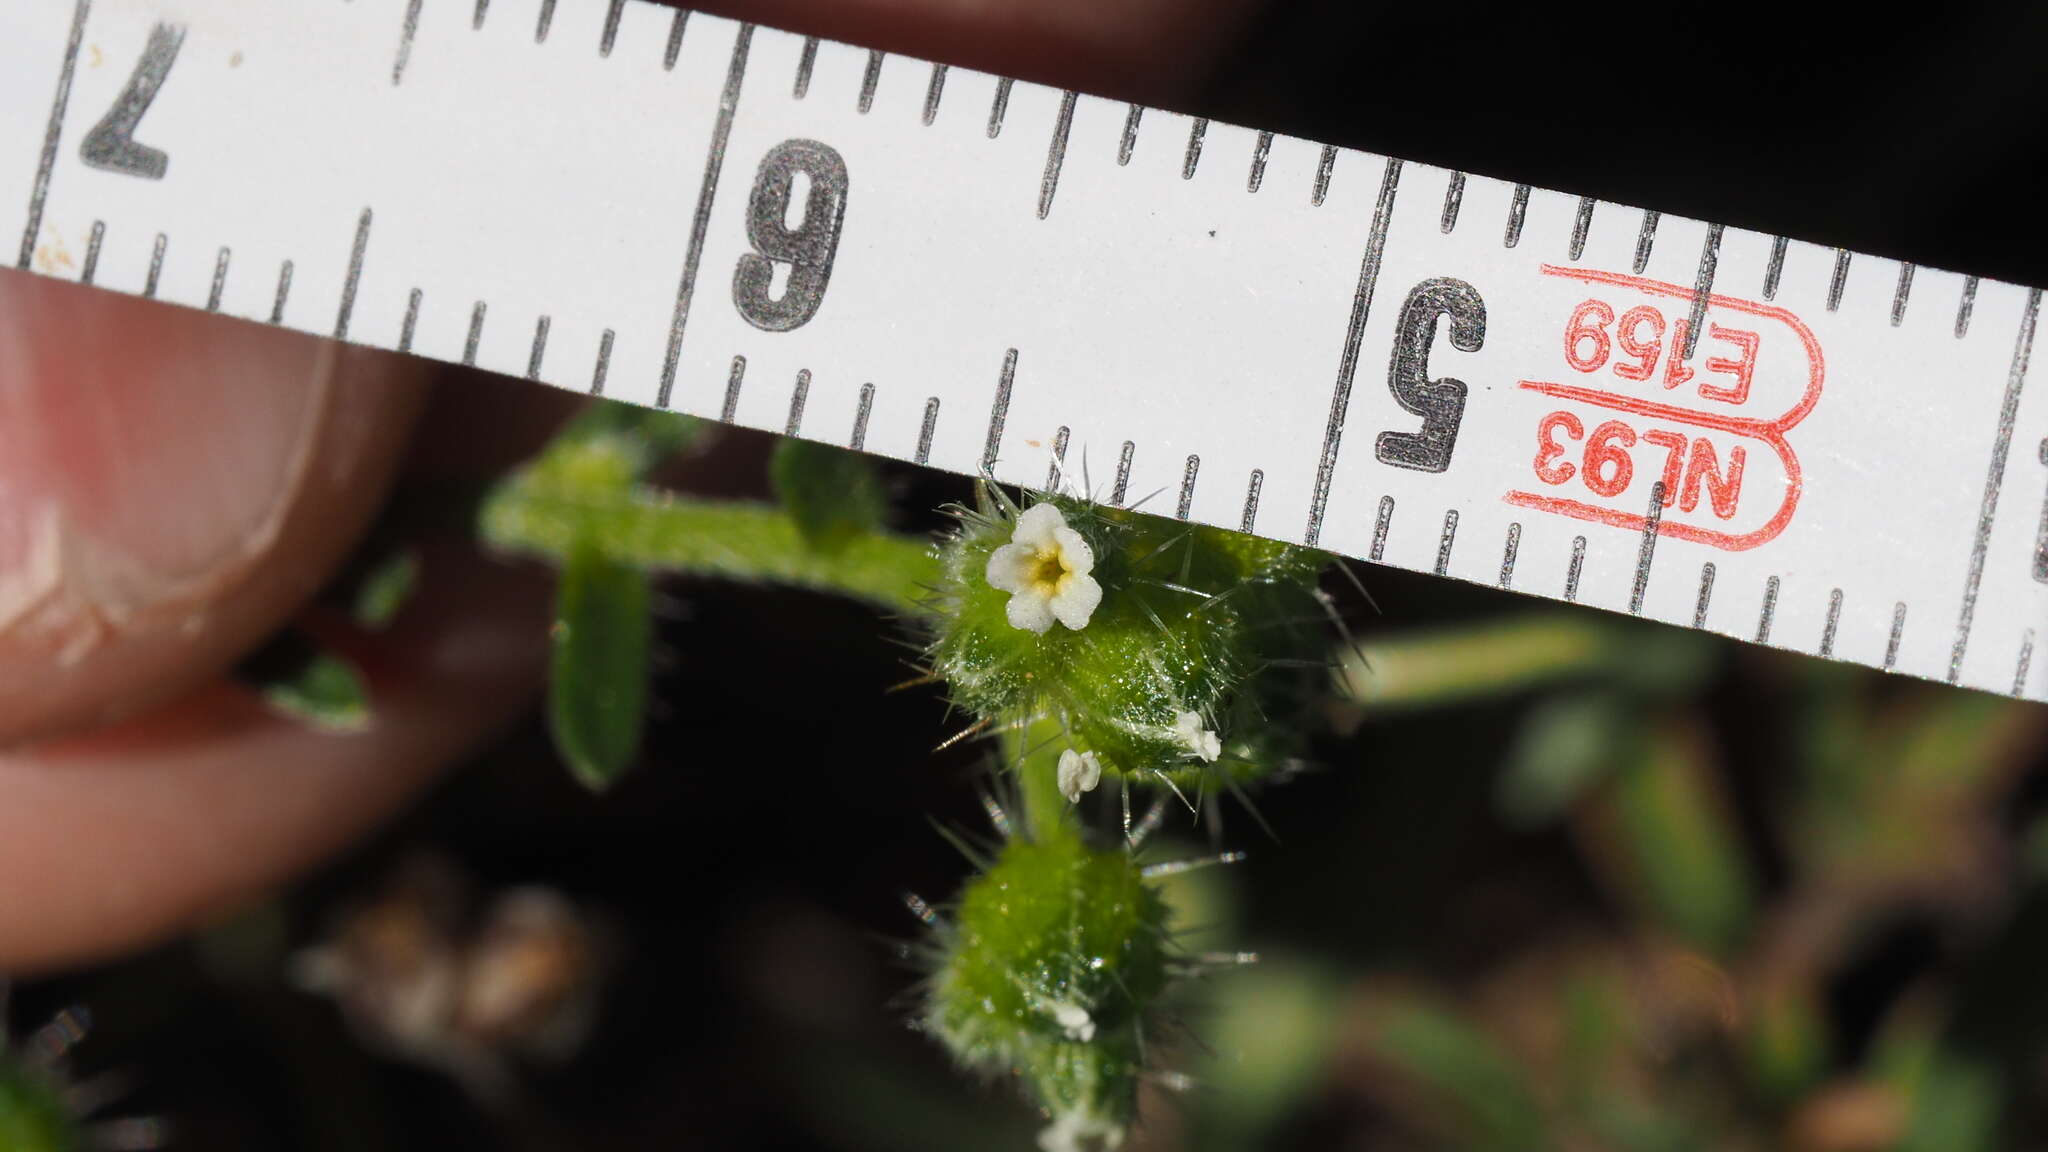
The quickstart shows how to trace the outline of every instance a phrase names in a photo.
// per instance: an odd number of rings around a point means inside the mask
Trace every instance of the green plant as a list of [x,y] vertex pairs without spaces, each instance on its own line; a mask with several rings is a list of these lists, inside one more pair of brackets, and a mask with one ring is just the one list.
[[[1036,493],[1021,503],[990,481],[977,485],[975,505],[949,507],[955,528],[937,543],[889,534],[879,478],[863,456],[801,441],[783,441],[770,467],[780,507],[694,499],[649,483],[654,464],[698,439],[698,426],[675,417],[600,404],[486,498],[479,521],[484,539],[501,550],[539,556],[561,567],[549,720],[565,761],[591,787],[606,787],[633,763],[644,703],[650,575],[665,572],[819,588],[901,613],[923,644],[925,682],[938,683],[971,722],[960,735],[992,740],[1007,800],[991,804],[1002,841],[983,852],[958,839],[977,872],[945,907],[915,904],[928,926],[926,999],[918,1022],[965,1066],[991,1075],[1013,1072],[1050,1119],[1040,1142],[1048,1149],[1118,1147],[1134,1120],[1140,1079],[1156,1072],[1148,1043],[1177,975],[1207,963],[1180,950],[1158,879],[1192,865],[1236,859],[1233,854],[1147,864],[1143,843],[1169,800],[1212,815],[1223,796],[1275,778],[1297,754],[1308,706],[1327,691],[1330,608],[1316,587],[1327,555],[1249,536],[1147,516],[1066,493]],[[1099,788],[1118,797],[1122,834],[1085,821],[1079,804]],[[1136,830],[1129,823],[1134,793],[1152,812]]]

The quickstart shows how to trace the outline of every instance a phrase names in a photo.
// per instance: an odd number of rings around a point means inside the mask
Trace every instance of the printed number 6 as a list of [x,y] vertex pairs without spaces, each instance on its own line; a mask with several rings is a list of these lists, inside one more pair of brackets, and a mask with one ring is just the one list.
[[1377,437],[1376,459],[1388,465],[1441,474],[1448,469],[1462,417],[1468,386],[1453,378],[1428,379],[1428,358],[1440,315],[1451,317],[1450,342],[1458,351],[1478,352],[1484,341],[1486,314],[1481,296],[1470,284],[1452,277],[1427,279],[1411,291],[1403,305],[1398,321],[1389,373],[1389,388],[1396,402],[1407,412],[1423,417],[1422,429],[1414,433],[1384,431]]
[[[741,256],[732,282],[736,307],[747,322],[769,332],[788,332],[808,322],[820,307],[836,252],[848,195],[848,173],[841,155],[822,142],[793,138],[773,148],[762,162],[754,183],[747,215],[748,234],[755,251]],[[809,185],[800,225],[792,230],[786,222],[797,174],[803,174]],[[778,263],[789,266],[788,282],[779,296],[772,293],[772,279]]]

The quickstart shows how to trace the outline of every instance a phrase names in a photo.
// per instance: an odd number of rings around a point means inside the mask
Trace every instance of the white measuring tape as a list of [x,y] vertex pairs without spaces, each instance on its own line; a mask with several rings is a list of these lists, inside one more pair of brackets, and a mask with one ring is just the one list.
[[515,375],[1031,486],[1086,473],[1100,498],[1293,542],[1993,691],[2048,699],[2048,660],[2032,664],[2036,627],[2048,623],[2048,389],[2024,390],[2040,292],[1332,147],[624,0],[10,0],[0,18],[0,223],[23,210],[19,266],[55,277]]

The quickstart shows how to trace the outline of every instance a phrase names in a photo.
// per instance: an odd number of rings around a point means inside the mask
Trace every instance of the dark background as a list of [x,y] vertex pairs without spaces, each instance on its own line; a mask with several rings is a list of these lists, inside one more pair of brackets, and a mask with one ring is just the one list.
[[[950,726],[935,690],[884,691],[911,675],[898,624],[827,598],[672,581],[658,708],[643,768],[605,800],[588,798],[557,768],[537,716],[376,841],[212,938],[17,990],[18,1024],[82,1002],[99,1020],[80,1069],[120,1069],[135,1086],[112,1112],[161,1114],[179,1124],[179,1149],[1028,1148],[1034,1118],[1004,1092],[977,1088],[903,1023],[915,974],[895,961],[892,943],[915,935],[899,893],[948,894],[966,870],[932,825],[979,821],[972,788],[987,754],[974,744],[932,754]],[[1424,162],[2028,284],[2048,283],[2039,164],[2048,127],[2048,6],[1951,4],[1913,10],[1823,5],[1348,3],[1279,4],[1241,42],[1191,112]],[[1337,967],[1393,963],[1454,978],[1506,956],[1560,919],[1614,916],[1561,829],[1515,831],[1493,816],[1490,775],[1523,704],[1511,699],[1458,712],[1371,723],[1353,738],[1318,737],[1318,770],[1261,800],[1279,844],[1240,821],[1230,832],[1256,849],[1232,882],[1245,899],[1244,946],[1314,955]],[[528,1074],[513,1104],[485,1110],[440,1074],[381,1059],[353,1042],[330,1004],[287,988],[272,965],[422,849],[442,855],[483,885],[544,882],[594,909],[618,943],[600,1022],[580,1060]],[[1734,807],[1751,830],[1771,807],[1788,707],[1778,693],[1792,659],[1728,647],[1701,701],[1728,745]],[[1981,962],[1922,921],[1906,916],[1851,957],[1834,977],[1836,1022],[1850,1049],[1900,987]],[[1344,615],[1365,635],[1525,610],[1528,601],[1446,581],[1366,567],[1378,611],[1349,596]],[[1378,1121],[1353,1100],[1310,1103],[1273,1138],[1303,1148],[1366,1138]],[[899,509],[930,508],[965,491],[958,482],[898,469]],[[2001,964],[2038,975],[2040,910],[2021,909]],[[2022,981],[1998,992],[2028,1047]],[[1761,835],[1753,846],[1766,889],[1784,868]],[[2019,824],[2039,805],[2039,772],[2007,819]]]

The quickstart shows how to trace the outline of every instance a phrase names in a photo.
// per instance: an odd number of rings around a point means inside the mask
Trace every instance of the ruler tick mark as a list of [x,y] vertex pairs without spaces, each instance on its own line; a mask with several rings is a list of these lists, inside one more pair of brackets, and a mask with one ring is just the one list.
[[1063,484],[1063,471],[1064,459],[1069,443],[1071,429],[1067,426],[1059,426],[1054,437],[1052,459],[1049,465],[1047,480],[1045,486],[1047,491],[1057,491]]
[[1003,77],[998,80],[991,106],[991,110],[986,131],[988,138],[995,139],[1000,135],[1014,79],[1007,77]]
[[1038,219],[1047,219],[1054,198],[1063,162],[1077,98],[1076,91],[1070,90],[1063,93],[1053,133],[1049,143],[1047,157],[1042,177],[1037,212]]
[[795,437],[799,435],[812,377],[808,368],[798,372],[795,380],[783,434],[786,437]]
[[[2048,583],[2048,502],[2044,502],[2040,523],[2037,529],[2036,541],[2032,567],[2032,577],[2036,582]],[[2048,439],[2043,439],[2038,448],[2038,458],[2044,466],[2048,466]]]
[[868,53],[857,108],[858,113],[864,115],[870,112],[881,75],[885,53],[871,49]]
[[669,406],[693,293],[741,87],[754,25],[748,22],[739,26],[711,140],[681,276],[655,406],[665,409]]
[[1835,588],[1830,591],[1829,603],[1818,653],[1821,658],[1832,658],[1838,627],[1843,597],[1843,589]]
[[810,83],[819,45],[819,39],[815,37],[806,37],[803,42],[796,74],[794,79],[792,91],[793,98],[800,100],[806,97]]
[[1573,603],[1577,602],[1579,585],[1584,563],[1587,541],[1585,535],[1574,536],[1567,572],[1564,593],[1565,601]]
[[1701,330],[1706,325],[1706,314],[1718,265],[1718,251],[1723,235],[1723,225],[1711,224],[1704,241],[1693,288],[1693,298],[1681,351],[1681,361],[1691,360],[1695,353]]
[[1133,154],[1142,115],[1144,109],[1142,105],[1132,102],[1128,107],[1117,158],[1118,166],[1127,166]]
[[1661,219],[1661,213],[1653,210],[1644,210],[1633,259],[1633,270],[1636,275],[1641,275],[1647,267],[1651,256],[1655,235]]
[[28,216],[20,246],[17,267],[25,271],[31,266],[52,173],[57,159],[64,117],[72,87],[84,29],[90,9],[90,0],[76,0],[71,24],[43,140],[38,167],[30,193]]
[[926,126],[932,125],[935,121],[940,105],[949,66],[942,63],[934,63],[932,67],[922,114],[922,123]]
[[1337,157],[1338,151],[1334,146],[1325,145],[1322,149],[1312,189],[1311,206],[1320,206],[1324,203]]
[[1257,137],[1247,184],[1247,190],[1252,193],[1258,192],[1261,186],[1274,133],[1262,131]]
[[1254,528],[1261,490],[1263,485],[1264,474],[1261,469],[1253,468],[1249,476],[1246,496],[1241,517],[1240,530],[1248,535]]
[[2034,630],[2030,628],[2023,632],[2021,644],[2010,694],[2014,697],[2023,696],[2030,667],[2034,644]]
[[999,456],[1013,388],[1018,357],[1017,348],[1006,350],[990,415],[980,467],[984,473],[991,472]]
[[293,261],[287,259],[282,262],[272,310],[269,321],[273,325],[282,324],[293,275]]
[[1176,518],[1182,521],[1189,519],[1200,462],[1199,455],[1191,453],[1187,458],[1176,511]]
[[1303,543],[1313,548],[1319,536],[1338,456],[1365,325],[1377,281],[1401,169],[1401,160],[1389,158],[1386,164],[1351,309],[1338,375],[1334,390]]
[[401,353],[409,353],[412,349],[423,298],[422,290],[416,287],[409,291],[407,308],[403,318],[397,351]]
[[1696,629],[1704,629],[1706,625],[1716,573],[1716,566],[1711,562],[1705,562],[1702,567],[1692,626]]
[[1758,628],[1755,638],[1756,644],[1764,644],[1768,642],[1775,614],[1775,607],[1780,587],[1780,577],[1773,575],[1767,579],[1761,605]]
[[94,282],[99,255],[105,234],[104,221],[95,220],[91,228],[81,272],[80,283],[89,286]]
[[1955,338],[1960,339],[1966,336],[1980,279],[1975,276],[1968,276],[1964,282],[1958,307],[1954,330]]
[[1895,328],[1901,325],[1906,314],[1908,298],[1914,275],[1915,265],[1909,262],[1901,264],[1890,316],[1890,325]]
[[145,299],[156,297],[167,245],[167,235],[159,231],[154,239],[151,257],[142,294]]
[[614,47],[626,0],[610,0],[600,39],[599,53],[602,58],[609,58]]
[[534,40],[537,45],[545,43],[550,31],[555,8],[556,0],[541,0]]
[[859,398],[853,426],[848,445],[850,449],[859,451],[864,449],[865,443],[875,392],[875,385],[871,382],[863,383],[859,391]]
[[1379,501],[1368,559],[1377,563],[1383,559],[1385,543],[1396,503],[1391,495],[1383,495]]
[[400,40],[393,66],[391,81],[395,87],[401,83],[404,72],[407,67],[421,12],[423,0],[409,0],[403,19]]
[[461,363],[468,367],[476,364],[487,311],[487,302],[479,300],[473,306]]
[[372,209],[366,207],[360,212],[351,248],[351,253],[344,282],[334,333],[335,340],[347,340],[353,311],[366,257],[373,217]]
[[1768,301],[1774,299],[1779,286],[1788,246],[1788,239],[1785,235],[1774,236],[1762,291],[1763,298]]
[[607,328],[602,333],[589,392],[593,396],[603,396],[609,369],[609,363],[615,339],[615,330]]
[[1651,485],[1648,510],[1639,545],[1639,553],[1632,587],[1629,610],[1632,615],[1641,614],[1660,529],[1662,509],[1666,498],[1666,484],[1661,479]]
[[1503,245],[1507,248],[1514,248],[1519,242],[1525,219],[1531,188],[1526,184],[1517,184],[1514,188],[1510,210],[1503,236]]
[[1466,181],[1465,173],[1455,170],[1450,176],[1440,220],[1440,232],[1447,235],[1452,233],[1457,223]]
[[2027,296],[2010,367],[1970,559],[1956,636],[1947,673],[1947,681],[1952,684],[1958,682],[1972,624],[2000,489],[2002,484],[2020,398],[2029,362],[2041,298],[2040,289],[2030,289]]
[[919,465],[928,464],[940,408],[940,397],[934,396],[928,398],[924,409],[921,427],[914,462]]
[[1196,118],[1192,124],[1189,138],[1184,157],[1182,176],[1183,180],[1190,180],[1195,175],[1201,154],[1204,139],[1209,122],[1207,118]]
[[224,246],[219,249],[206,307],[207,312],[218,312],[222,304],[225,284],[230,262],[230,249]]
[[1114,482],[1109,503],[1120,508],[1127,501],[1129,480],[1134,454],[1135,446],[1133,441],[1127,440],[1122,443]]
[[1597,201],[1592,197],[1586,196],[1579,199],[1569,250],[1569,260],[1576,262],[1581,258],[1588,237]]
[[1845,248],[1837,248],[1834,266],[1826,301],[1826,310],[1832,313],[1838,310],[1846,285],[1852,254]]
[[529,381],[538,381],[543,364],[546,347],[552,319],[547,315],[540,315],[537,320],[525,377]]
[[1907,612],[1907,605],[1902,601],[1895,604],[1887,647],[1882,668],[1888,672],[1894,669],[1899,651]]
[[472,31],[481,30],[484,26],[489,0],[476,0],[472,21]]
[[1521,533],[1521,523],[1512,521],[1507,530],[1497,584],[1501,589],[1511,589],[1514,570],[1517,558]]
[[731,362],[727,384],[723,399],[719,418],[721,422],[731,424],[735,419],[747,363],[744,356],[736,355]]
[[672,71],[679,57],[690,12],[686,9],[677,9],[674,14],[664,52],[663,63],[664,71]]
[[1459,518],[1457,510],[1453,509],[1447,511],[1443,522],[1435,564],[1433,571],[1438,576],[1446,575]]

